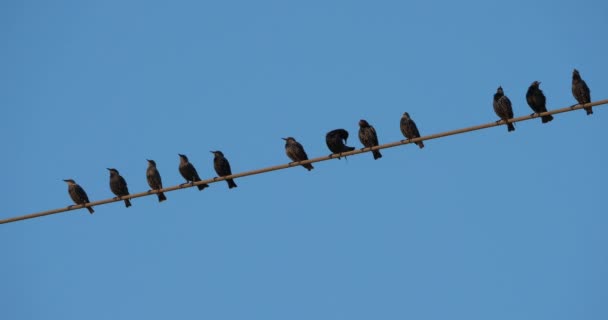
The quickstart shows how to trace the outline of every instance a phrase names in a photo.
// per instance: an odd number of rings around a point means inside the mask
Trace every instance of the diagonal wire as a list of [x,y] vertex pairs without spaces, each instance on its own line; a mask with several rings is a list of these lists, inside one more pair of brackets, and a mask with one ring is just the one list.
[[[208,184],[229,179],[234,179],[288,168],[304,164],[313,163],[335,159],[339,157],[361,154],[375,150],[385,149],[417,142],[441,138],[454,135],[484,129],[497,126],[504,125],[505,121],[498,121],[435,134],[433,134],[409,140],[402,140],[373,147],[353,150],[349,152],[314,158],[308,160],[278,165],[239,173],[228,176],[213,178],[199,181],[195,183],[182,184],[165,188],[158,190],[152,190],[120,197],[107,199],[91,202],[85,205],[74,205],[30,214],[8,218],[0,220],[0,224],[4,224],[24,220],[45,216],[92,206],[97,206],[124,200],[148,196],[162,192],[169,192],[181,189],[185,189],[204,184]],[[510,123],[520,122],[537,118],[543,116],[569,112],[589,107],[598,106],[608,104],[608,99],[605,99],[581,105],[579,104],[549,111],[538,114],[533,114],[514,118],[509,120]]]

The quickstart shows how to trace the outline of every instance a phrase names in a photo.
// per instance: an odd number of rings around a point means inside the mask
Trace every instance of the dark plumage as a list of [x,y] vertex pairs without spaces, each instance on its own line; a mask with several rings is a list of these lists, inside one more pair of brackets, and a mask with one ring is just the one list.
[[[591,102],[590,90],[586,83],[580,76],[578,70],[574,69],[572,76],[572,93],[575,98],[579,104],[586,104]],[[593,114],[592,107],[585,107],[587,115]]]
[[[289,158],[294,162],[300,162],[298,161],[308,160],[308,156],[304,150],[303,146],[292,137],[281,138],[286,141],[285,148],[286,153]],[[301,165],[310,171],[315,167],[310,164],[303,164]]]
[[344,152],[352,151],[356,148],[347,146],[346,145],[349,134],[345,129],[337,129],[331,131],[326,134],[326,143],[328,147],[333,154],[340,154]]
[[[119,174],[118,170],[111,168],[107,168],[110,172],[110,188],[113,193],[118,197],[126,196],[129,195],[127,184],[124,178]],[[124,199],[125,206],[130,208],[131,204],[129,199]]]
[[[363,119],[359,121],[359,132],[358,136],[360,141],[366,149],[367,148],[373,147],[379,145],[378,138],[374,127],[370,125],[367,121]],[[378,159],[382,157],[382,155],[379,150],[374,150],[372,151],[374,159]]]
[[[412,120],[407,112],[405,112],[401,118],[400,123],[400,128],[403,135],[409,140],[420,137],[420,134],[416,125],[414,121]],[[422,141],[418,141],[420,142],[416,142],[416,143],[421,149],[425,147]]]
[[[82,204],[86,204],[90,202],[86,193],[82,187],[80,185],[76,184],[74,180],[70,179],[66,179],[62,181],[65,181],[68,185],[68,191],[71,198],[74,202],[74,203],[78,205]],[[91,215],[95,212],[94,211],[92,207],[86,207]]]
[[[214,168],[219,177],[227,176],[232,174],[230,165],[228,160],[226,159],[221,151],[211,151],[214,155]],[[229,188],[233,188],[237,187],[237,186],[233,179],[226,179],[227,185],[228,183]]]
[[[526,94],[526,99],[528,104],[535,113],[538,114],[547,111],[546,104],[546,99],[541,89],[539,88],[540,82],[534,81],[530,86]],[[546,115],[541,117],[542,123],[546,123],[554,119],[552,115]]]
[[[511,102],[504,94],[502,87],[499,86],[496,93],[494,94],[493,105],[495,113],[504,121],[506,122],[514,117]],[[507,123],[508,132],[516,130],[513,123]]]
[[[179,171],[183,178],[188,182],[194,183],[201,180],[195,168],[188,160],[187,156],[183,155],[184,154],[179,154],[180,160]],[[202,190],[208,186],[208,184],[197,185],[198,190]]]
[[[158,170],[157,170],[155,160],[148,160],[148,165],[146,173],[147,180],[148,184],[152,190],[157,190],[163,188],[162,184],[162,180]],[[159,203],[167,199],[163,192],[157,193]]]

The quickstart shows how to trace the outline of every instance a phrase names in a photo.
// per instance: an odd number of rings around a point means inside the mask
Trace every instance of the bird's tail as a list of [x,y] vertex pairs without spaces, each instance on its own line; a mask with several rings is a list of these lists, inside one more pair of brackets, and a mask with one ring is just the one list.
[[166,197],[164,194],[164,193],[161,192],[157,194],[158,198],[158,201],[161,202],[168,199]]
[[551,115],[541,116],[542,123],[546,123],[551,121],[553,120],[553,116]]
[[345,147],[343,152],[349,152],[355,150],[355,147],[349,147],[347,146]]
[[237,186],[233,179],[228,179],[226,180],[230,189],[233,188],[237,187]]
[[589,115],[593,114],[592,108],[591,107],[588,107],[584,108],[586,112],[587,115]]
[[424,148],[424,143],[421,141],[416,143],[419,147],[420,149]]
[[88,210],[90,214],[93,214],[94,212],[93,208],[91,207],[87,207]]
[[304,167],[309,171],[315,168],[311,165],[313,164],[303,164],[302,166]]
[[201,191],[209,186],[208,184],[201,184],[203,185],[198,185],[197,187],[199,191]]
[[372,151],[374,159],[376,160],[382,157],[382,155],[379,150],[374,150]]
[[131,203],[129,199],[124,199],[125,206],[127,207],[127,208],[131,206]]
[[513,123],[507,123],[508,128],[508,132],[515,131],[515,128]]

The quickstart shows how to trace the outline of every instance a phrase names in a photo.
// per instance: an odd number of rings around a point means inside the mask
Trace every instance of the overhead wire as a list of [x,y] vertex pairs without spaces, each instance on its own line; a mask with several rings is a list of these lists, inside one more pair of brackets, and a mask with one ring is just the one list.
[[[488,123],[419,137],[420,138],[402,140],[371,147],[364,148],[332,155],[319,157],[303,161],[287,163],[234,174],[227,176],[206,179],[192,183],[187,183],[156,190],[152,190],[123,196],[90,202],[85,205],[80,204],[39,212],[4,219],[0,220],[0,224],[4,224],[24,220],[75,210],[87,207],[104,205],[104,204],[153,195],[162,192],[169,192],[177,190],[189,188],[200,185],[214,183],[228,179],[235,179],[298,166],[305,164],[330,160],[342,157],[356,155],[369,152],[376,150],[385,149],[408,144],[450,136],[484,129],[499,126],[507,124],[503,120]],[[533,114],[509,119],[509,123],[525,121],[548,115],[551,115],[579,110],[588,107],[594,107],[608,104],[608,99],[582,104],[578,104],[537,114]]]

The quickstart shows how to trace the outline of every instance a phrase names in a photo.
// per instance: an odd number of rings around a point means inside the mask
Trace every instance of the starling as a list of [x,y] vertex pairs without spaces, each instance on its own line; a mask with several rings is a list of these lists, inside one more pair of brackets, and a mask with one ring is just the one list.
[[[148,167],[146,171],[147,182],[152,190],[157,190],[163,188],[162,184],[162,180],[158,170],[157,171],[155,160],[148,160]],[[167,199],[163,192],[157,193],[159,203]]]
[[[187,156],[183,155],[184,154],[179,154],[180,160],[179,171],[183,178],[188,182],[194,183],[201,180],[195,168],[188,160]],[[208,186],[207,184],[197,185],[198,190],[202,190]]]
[[[65,181],[68,185],[68,191],[71,198],[74,202],[76,205],[82,204],[84,205],[90,202],[86,193],[82,187],[80,185],[76,184],[74,180],[70,179],[66,179],[62,181]],[[94,211],[92,207],[86,207],[91,215],[95,212]]]
[[[591,101],[590,90],[586,83],[580,76],[579,71],[574,68],[572,78],[572,93],[575,98],[580,105],[592,102]],[[592,107],[585,107],[587,115],[593,114]]]
[[326,143],[332,154],[340,154],[343,152],[353,151],[356,148],[352,147],[346,146],[347,140],[349,135],[347,131],[343,129],[337,129],[332,131],[331,131],[326,134]]
[[[300,162],[298,161],[308,160],[308,157],[302,145],[296,141],[293,137],[281,138],[286,141],[285,148],[286,153],[289,158],[294,162]],[[302,166],[311,171],[314,167],[309,163],[307,164],[302,164]]]
[[513,123],[508,123],[508,119],[513,119],[513,112],[511,103],[507,96],[505,96],[503,90],[501,86],[499,86],[493,100],[493,105],[495,113],[503,120],[507,122],[508,132],[516,130]]
[[[540,82],[534,81],[530,86],[526,94],[526,99],[528,104],[535,113],[536,114],[542,113],[547,111],[546,106],[546,99],[542,91],[539,87]],[[546,123],[554,119],[552,115],[546,115],[541,117],[542,123]]]
[[[420,134],[416,125],[414,121],[412,120],[407,112],[404,112],[404,113],[400,121],[400,128],[403,135],[409,140],[420,137]],[[424,145],[422,141],[418,141],[420,142],[416,142],[420,149],[424,148]]]
[[[360,128],[359,131],[359,137],[360,141],[364,146],[366,148],[377,146],[379,145],[378,138],[375,130],[373,126],[369,125],[369,123],[365,120],[360,120],[359,123]],[[382,157],[382,156],[379,150],[374,150],[372,151],[374,159],[378,159]]]
[[[221,177],[225,176],[232,175],[231,168],[228,160],[226,159],[221,151],[211,151],[214,155],[214,168],[217,174]],[[237,186],[233,179],[225,179],[228,184],[229,188],[233,188],[237,187]]]
[[[118,197],[125,196],[129,195],[127,184],[124,178],[119,174],[118,170],[111,168],[106,169],[110,171],[110,188],[113,193]],[[125,206],[130,208],[131,204],[129,199],[124,199]]]

